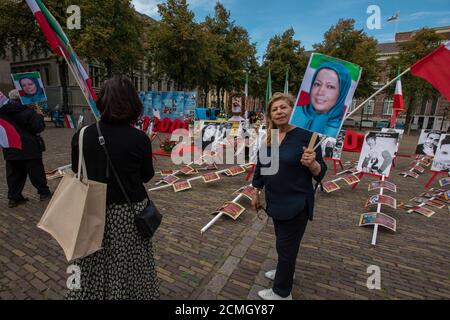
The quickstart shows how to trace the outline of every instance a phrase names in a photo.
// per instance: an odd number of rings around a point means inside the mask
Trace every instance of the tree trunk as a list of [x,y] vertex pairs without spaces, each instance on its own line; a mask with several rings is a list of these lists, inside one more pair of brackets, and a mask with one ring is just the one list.
[[221,107],[221,101],[220,92],[221,88],[218,86],[216,86],[217,103],[217,107],[222,111],[224,110]]
[[205,93],[204,100],[204,108],[208,108],[208,99],[209,87],[210,86],[206,85],[204,87],[204,95]]
[[65,60],[61,58],[58,58],[59,72],[60,80],[62,91],[62,105],[61,109],[62,113],[71,114],[72,114],[73,110],[69,107],[68,98],[68,68],[67,64]]

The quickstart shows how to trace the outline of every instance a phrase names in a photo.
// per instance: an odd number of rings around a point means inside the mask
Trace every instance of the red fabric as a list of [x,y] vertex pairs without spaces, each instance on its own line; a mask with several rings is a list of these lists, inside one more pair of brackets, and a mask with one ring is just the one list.
[[395,128],[396,123],[398,116],[403,110],[399,110],[395,109],[393,111],[393,115],[392,115],[390,124],[390,128]]
[[170,129],[171,124],[172,124],[170,119],[169,118],[165,118],[164,121],[163,119],[160,125],[159,131],[163,133],[167,133]]
[[364,141],[364,135],[351,130],[346,130],[346,135],[344,140],[344,144],[343,151],[352,152],[361,152]]
[[2,140],[6,140],[7,145],[6,146],[2,146],[0,147],[7,148],[22,149],[22,143],[21,138],[19,134],[15,128],[10,123],[3,119],[0,119],[0,127],[4,129],[0,131],[0,135],[4,130],[4,134],[7,136],[2,139],[0,139],[0,141]]
[[144,116],[143,119],[143,130],[145,133],[148,129],[150,122],[150,117],[148,116]]
[[296,106],[305,106],[309,105],[310,101],[309,93],[304,91],[301,91],[300,96],[296,104]]
[[450,60],[450,41],[446,45],[442,45],[431,53],[420,60],[411,67],[411,73],[416,76],[428,81],[432,85],[443,95],[450,101],[450,66],[449,68]]
[[43,11],[39,11],[34,14],[36,21],[37,19],[38,24],[51,48],[54,53],[55,54],[61,56],[62,54],[59,47],[60,42],[52,28],[50,26],[45,16],[42,12]]

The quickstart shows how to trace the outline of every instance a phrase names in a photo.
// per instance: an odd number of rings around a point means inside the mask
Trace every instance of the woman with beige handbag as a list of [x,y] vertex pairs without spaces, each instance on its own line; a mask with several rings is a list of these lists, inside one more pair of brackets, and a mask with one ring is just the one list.
[[[87,127],[84,134],[83,149],[88,179],[107,184],[106,211],[106,218],[102,249],[89,256],[75,261],[74,264],[80,268],[81,276],[81,288],[77,290],[68,290],[67,299],[100,300],[146,300],[159,298],[159,286],[156,273],[151,239],[144,237],[139,233],[134,220],[135,216],[147,206],[147,193],[143,184],[148,182],[154,175],[152,156],[151,143],[146,134],[131,126],[141,114],[143,108],[132,82],[125,77],[119,76],[106,81],[100,92],[97,104],[102,116],[99,125],[104,139],[101,139],[108,151],[111,162],[114,166],[131,203],[130,207],[109,165],[97,131],[96,124]],[[78,133],[72,140],[72,169],[77,171],[79,154],[78,141]]]

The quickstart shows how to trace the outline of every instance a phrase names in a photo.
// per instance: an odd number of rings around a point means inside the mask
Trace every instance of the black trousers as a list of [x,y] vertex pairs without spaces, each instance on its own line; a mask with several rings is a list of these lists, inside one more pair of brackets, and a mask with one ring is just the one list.
[[309,218],[307,212],[305,211],[290,220],[279,220],[273,219],[276,238],[276,247],[278,255],[278,261],[274,283],[272,288],[275,293],[282,297],[286,297],[290,295],[293,287],[293,278],[295,271],[296,260],[302,238],[304,234]]
[[44,195],[49,194],[50,191],[47,185],[47,181],[43,164],[42,159],[35,159],[31,160],[24,160],[6,161],[6,167],[8,190],[8,199],[17,201],[23,199],[22,193],[28,175],[33,186],[37,189],[39,194]]

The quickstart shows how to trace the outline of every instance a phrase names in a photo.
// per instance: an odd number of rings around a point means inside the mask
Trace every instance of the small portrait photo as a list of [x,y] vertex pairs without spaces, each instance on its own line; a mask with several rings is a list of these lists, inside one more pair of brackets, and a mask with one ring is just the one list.
[[347,108],[351,105],[353,96],[361,76],[361,68],[355,64],[318,53],[313,53],[310,59],[290,121],[290,124],[316,133],[335,138],[337,138],[343,123]]
[[233,98],[232,96],[232,113],[235,114],[241,114],[242,110],[242,98],[238,96],[234,96]]
[[368,132],[365,137],[363,147],[360,156],[357,169],[361,172],[366,172],[378,176],[382,176],[389,177],[393,159],[397,149],[398,133],[390,133]]
[[332,181],[327,181],[322,183],[323,189],[328,193],[330,193],[336,191],[340,189],[339,185]]
[[161,170],[160,174],[163,176],[173,175],[175,172],[174,170]]
[[241,205],[237,203],[233,202],[226,202],[222,207],[218,208],[215,213],[213,214],[222,212],[234,220],[236,220],[245,210],[245,208]]
[[220,180],[220,177],[218,173],[216,172],[209,172],[211,173],[207,173],[203,175],[202,174],[202,178],[205,183],[209,183]]
[[409,169],[416,172],[420,174],[424,173],[425,169],[419,165],[417,164],[413,166]]
[[393,218],[385,214],[381,213],[364,213],[366,214],[362,214],[360,220],[359,225],[360,227],[378,224],[379,225],[389,229],[395,232],[396,232],[396,220]]
[[441,139],[441,136],[443,132],[439,130],[429,130],[425,129],[421,131],[421,132],[416,150],[416,154],[419,155],[425,155],[433,158],[437,150],[438,145]]
[[189,181],[185,180],[187,181],[183,181],[177,182],[172,185],[175,192],[176,193],[186,190],[191,189],[192,187]]
[[257,189],[251,186],[246,186],[244,187],[243,187],[234,192],[233,194],[241,194],[246,197],[250,200],[256,196],[257,190]]
[[202,151],[213,151],[217,150],[220,144],[224,144],[226,137],[231,133],[232,123],[216,121],[204,121],[202,125],[201,133],[202,137]]
[[352,185],[361,181],[360,180],[356,175],[350,174],[352,175],[348,175],[342,178],[348,185]]
[[399,175],[403,175],[405,177],[411,177],[415,179],[418,179],[419,176],[420,175],[415,172],[411,170],[406,170],[408,171],[404,171],[399,174]]
[[380,204],[389,206],[394,209],[396,209],[396,199],[389,196],[383,195],[375,195],[370,198],[369,199],[366,204],[366,207]]
[[412,210],[415,212],[425,216],[425,217],[429,218],[436,213],[433,211],[427,208],[418,206],[416,208],[415,206]]
[[180,170],[180,172],[184,174],[185,175],[187,175],[195,172],[195,169],[188,165],[183,166]]
[[231,174],[231,176],[235,176],[240,174],[245,173],[245,169],[241,166],[235,166],[228,169],[228,170]]
[[341,130],[339,133],[338,138],[327,137],[322,141],[321,145],[322,153],[322,157],[326,159],[339,160],[341,160],[341,156],[342,154],[345,136],[345,130]]
[[431,171],[438,172],[445,172],[450,173],[450,135],[444,134],[441,137],[437,150],[436,150],[434,159],[432,164]]
[[23,105],[30,105],[44,103],[47,101],[47,97],[45,91],[41,76],[39,72],[28,72],[26,73],[22,73],[12,74],[12,78],[14,83],[15,88],[18,90],[20,96],[20,100]]
[[369,192],[374,190],[383,188],[388,190],[394,193],[398,192],[397,191],[396,185],[388,181],[374,181],[370,183],[368,189]]
[[162,182],[169,184],[167,185],[171,185],[173,184],[179,180],[181,179],[173,175],[168,175],[161,179],[161,181],[164,181]]

